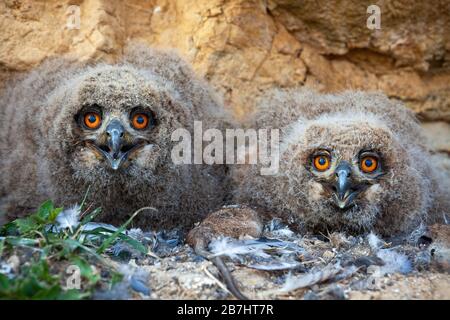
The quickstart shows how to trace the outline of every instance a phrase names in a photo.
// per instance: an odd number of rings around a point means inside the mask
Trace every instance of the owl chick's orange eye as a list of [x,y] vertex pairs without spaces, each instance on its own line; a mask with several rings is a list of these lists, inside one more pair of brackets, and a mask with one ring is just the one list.
[[319,156],[315,156],[313,162],[314,167],[319,171],[323,171],[327,170],[330,166],[330,159],[328,156],[324,155],[317,155]]
[[149,121],[149,117],[147,114],[143,113],[137,113],[132,116],[132,124],[135,129],[139,129],[140,130],[145,129],[148,125]]
[[367,173],[371,173],[375,171],[377,169],[378,165],[378,159],[372,156],[367,156],[362,158],[360,163],[361,169],[363,172]]
[[98,113],[94,112],[89,112],[84,115],[84,123],[88,129],[96,129],[100,126],[101,122],[101,117]]

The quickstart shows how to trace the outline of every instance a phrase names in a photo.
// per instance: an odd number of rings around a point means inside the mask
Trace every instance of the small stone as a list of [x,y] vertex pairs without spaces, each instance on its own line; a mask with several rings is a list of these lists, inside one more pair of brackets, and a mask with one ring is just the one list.
[[322,258],[324,258],[326,260],[332,260],[330,259],[334,258],[335,254],[332,251],[328,250],[326,251],[322,254]]

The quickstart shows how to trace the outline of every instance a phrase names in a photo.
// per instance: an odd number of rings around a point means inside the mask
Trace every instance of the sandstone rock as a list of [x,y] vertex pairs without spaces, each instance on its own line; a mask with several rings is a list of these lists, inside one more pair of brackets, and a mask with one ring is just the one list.
[[[130,39],[143,41],[153,46],[176,49],[191,62],[196,70],[210,81],[224,95],[227,106],[233,110],[237,117],[242,117],[258,107],[254,98],[273,86],[287,87],[307,85],[325,92],[353,88],[367,90],[381,90],[390,96],[401,99],[423,119],[450,122],[450,1],[443,0],[420,2],[409,0],[396,1],[390,0],[379,2],[381,13],[381,30],[369,30],[366,25],[370,1],[307,0],[303,1],[281,0],[207,0],[192,1],[178,0],[142,0],[120,1],[94,0],[50,0],[46,1],[6,0],[0,3],[0,80],[3,85],[13,72],[28,70],[48,57],[69,53],[78,59],[91,60],[105,59],[111,61],[120,57],[124,44]],[[72,28],[77,7],[80,13],[80,29]]]

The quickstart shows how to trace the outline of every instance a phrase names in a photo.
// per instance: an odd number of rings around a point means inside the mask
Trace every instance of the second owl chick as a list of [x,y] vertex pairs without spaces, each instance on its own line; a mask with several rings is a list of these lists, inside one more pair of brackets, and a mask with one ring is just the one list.
[[[252,125],[257,128],[280,128],[280,158],[278,174],[264,176],[260,174],[260,167],[267,167],[266,163],[243,166],[232,170],[236,186],[233,199],[236,203],[249,205],[257,211],[259,215],[280,216],[304,230],[322,232],[337,230],[355,233],[374,231],[384,236],[410,232],[422,223],[437,222],[450,211],[449,177],[428,150],[419,125],[413,114],[400,103],[388,99],[385,95],[376,93],[349,92],[322,95],[306,90],[278,90],[271,93],[262,100],[263,106],[256,116]],[[213,223],[219,216],[213,213],[208,219],[214,230],[204,230],[203,234],[235,235],[225,222]],[[235,211],[241,209],[229,208],[230,225],[235,225],[237,220],[246,221]],[[195,244],[196,240],[191,237],[190,242]],[[205,223],[198,228],[205,228]]]

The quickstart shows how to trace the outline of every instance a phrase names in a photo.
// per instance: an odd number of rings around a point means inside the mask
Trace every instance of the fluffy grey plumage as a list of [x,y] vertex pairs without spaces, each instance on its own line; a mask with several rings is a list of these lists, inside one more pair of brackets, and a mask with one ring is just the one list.
[[[48,61],[7,88],[0,100],[1,119],[0,126],[0,211],[7,219],[28,213],[44,200],[51,199],[57,204],[66,206],[79,203],[90,186],[90,192],[86,203],[102,207],[103,214],[97,219],[114,224],[122,223],[138,208],[150,206],[158,210],[142,212],[135,220],[137,225],[148,227],[188,227],[222,203],[224,167],[203,165],[174,165],[170,156],[173,145],[178,142],[171,142],[171,134],[177,128],[185,128],[192,133],[194,120],[203,120],[203,128],[222,128],[226,117],[220,103],[208,86],[194,75],[190,67],[175,54],[148,49],[141,45],[133,45],[127,49],[121,62],[112,65],[100,63],[93,66],[56,59]],[[94,130],[87,127],[87,120],[96,123],[96,118],[89,118],[90,111],[100,116],[101,124]],[[148,123],[144,129],[135,128],[132,118],[135,113],[143,113],[146,119],[136,117],[138,125]],[[115,127],[108,126],[115,120]]]
[[235,195],[237,202],[251,205],[274,215],[284,215],[309,229],[320,231],[338,229],[356,233],[373,230],[385,236],[412,230],[422,222],[434,222],[450,211],[449,178],[428,151],[420,127],[413,114],[400,103],[390,100],[381,93],[348,92],[322,95],[306,90],[277,90],[266,96],[262,101],[263,106],[253,125],[260,128],[281,128],[280,169],[278,174],[273,176],[261,176],[257,166],[245,166],[234,171],[234,177],[238,186]]

